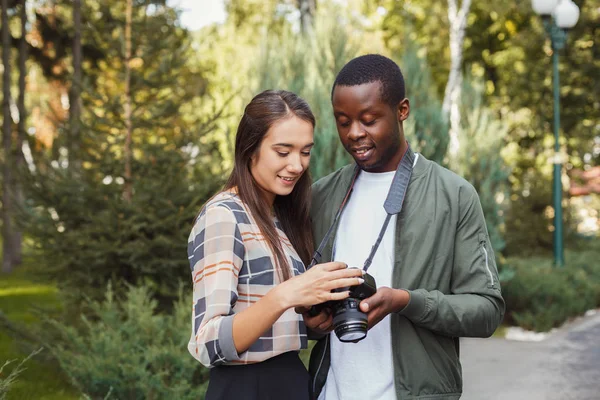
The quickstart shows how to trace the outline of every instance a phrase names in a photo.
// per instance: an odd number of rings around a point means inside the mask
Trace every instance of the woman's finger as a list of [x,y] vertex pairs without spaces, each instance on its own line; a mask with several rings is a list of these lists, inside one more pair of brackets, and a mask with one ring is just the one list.
[[363,272],[361,269],[349,268],[348,269],[338,270],[331,272],[326,276],[330,280],[334,280],[344,278],[361,277],[363,276]]
[[327,262],[329,263],[320,264],[320,265],[324,270],[329,271],[334,271],[343,269],[347,269],[347,264],[340,262]]
[[345,278],[333,280],[328,283],[327,288],[329,290],[346,287],[355,286],[362,284],[365,280],[361,278],[352,277],[354,278]]
[[344,291],[342,292],[333,292],[329,293],[329,300],[337,301],[338,300],[343,300],[349,297],[350,296],[350,292],[348,291]]

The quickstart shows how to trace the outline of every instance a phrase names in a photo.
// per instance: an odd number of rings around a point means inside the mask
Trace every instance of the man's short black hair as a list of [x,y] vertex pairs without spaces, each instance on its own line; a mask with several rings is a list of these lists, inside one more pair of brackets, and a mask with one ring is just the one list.
[[379,81],[381,84],[381,99],[392,107],[396,107],[405,97],[405,85],[402,73],[398,65],[390,59],[381,55],[375,54],[368,54],[353,59],[346,64],[338,74],[332,88],[331,96],[333,100],[333,93],[337,85],[344,86],[355,86]]

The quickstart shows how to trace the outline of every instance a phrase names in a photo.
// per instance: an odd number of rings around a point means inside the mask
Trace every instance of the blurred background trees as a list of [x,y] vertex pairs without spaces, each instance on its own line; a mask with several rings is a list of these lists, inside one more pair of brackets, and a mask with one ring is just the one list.
[[[3,290],[26,290],[42,317],[32,311],[12,313],[16,303],[29,311],[29,302],[0,293],[0,305],[9,334],[0,332],[0,352],[22,359],[42,342],[50,350],[40,359],[64,375],[47,380],[66,382],[62,399],[74,392],[102,398],[112,389],[116,397],[147,398],[150,392],[130,391],[108,367],[95,376],[85,366],[94,366],[93,355],[81,355],[85,347],[101,348],[117,364],[119,349],[140,363],[127,366],[127,379],[147,381],[158,397],[181,393],[206,381],[205,370],[174,360],[186,357],[185,336],[168,335],[173,345],[163,352],[153,337],[157,326],[185,326],[185,297],[190,291],[186,244],[190,228],[202,204],[220,187],[232,166],[234,135],[245,104],[260,90],[273,87],[295,91],[309,102],[318,120],[310,172],[315,180],[351,161],[339,143],[331,110],[330,89],[337,72],[351,58],[364,53],[381,53],[396,60],[404,72],[412,112],[404,127],[413,149],[466,177],[479,192],[490,235],[501,270],[509,306],[507,321],[533,329],[548,329],[600,302],[598,247],[600,198],[597,192],[581,189],[600,167],[600,93],[599,8],[596,1],[576,0],[582,16],[570,34],[561,60],[561,146],[567,157],[563,177],[567,223],[567,272],[555,273],[551,266],[553,210],[551,206],[552,110],[551,50],[540,21],[526,1],[500,5],[473,1],[465,14],[459,61],[450,49],[450,40],[462,35],[456,26],[462,1],[324,0],[224,0],[225,19],[190,31],[175,0],[2,0],[3,148],[2,154],[3,266]],[[457,152],[449,152],[451,115],[443,104],[451,74],[460,74],[454,104]],[[108,343],[132,343],[135,329],[147,329],[145,344],[156,358],[141,358],[136,346],[109,347]],[[180,380],[155,380],[142,372],[147,364],[160,363],[156,374]],[[29,389],[15,389],[15,396],[31,396],[36,384],[23,375]],[[122,329],[99,330],[122,321]],[[156,321],[156,327],[144,326],[144,319]],[[219,2],[206,2],[204,7],[215,7]],[[565,299],[552,295],[564,291]]]

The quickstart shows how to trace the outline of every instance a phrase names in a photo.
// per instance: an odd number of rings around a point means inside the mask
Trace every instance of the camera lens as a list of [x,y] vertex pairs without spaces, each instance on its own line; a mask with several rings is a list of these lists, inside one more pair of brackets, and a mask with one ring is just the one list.
[[348,298],[337,303],[334,309],[333,326],[336,335],[341,342],[358,342],[366,337],[368,327],[366,314],[359,310],[359,300],[352,298]]

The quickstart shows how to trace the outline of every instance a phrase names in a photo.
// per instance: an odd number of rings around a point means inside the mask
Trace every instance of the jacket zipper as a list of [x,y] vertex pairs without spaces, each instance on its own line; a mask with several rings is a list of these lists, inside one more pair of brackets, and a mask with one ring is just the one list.
[[316,393],[316,388],[317,380],[319,376],[319,372],[322,366],[327,349],[330,334],[327,334],[326,338],[324,339],[326,340],[325,347],[325,351],[323,351],[321,359],[317,368],[313,382],[313,386],[312,390],[315,395]]
[[481,243],[481,247],[485,256],[485,264],[487,271],[489,275],[490,281],[490,285],[493,286],[494,284],[493,274],[492,273],[489,267],[488,254],[488,253],[485,247],[485,241],[482,241]]

